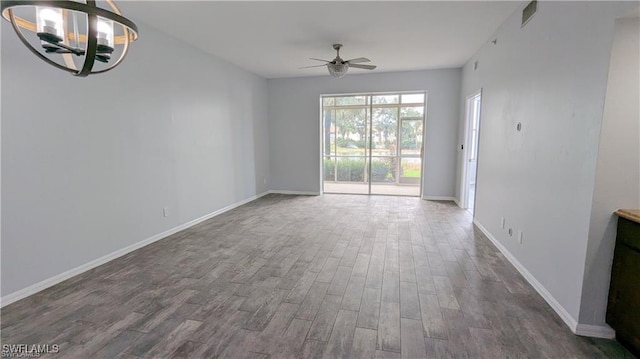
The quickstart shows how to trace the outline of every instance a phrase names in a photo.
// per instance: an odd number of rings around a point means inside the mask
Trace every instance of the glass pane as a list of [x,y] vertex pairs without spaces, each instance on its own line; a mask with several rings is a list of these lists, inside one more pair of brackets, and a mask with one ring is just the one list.
[[401,124],[401,155],[420,155],[420,151],[422,147],[423,125],[423,120],[402,120]]
[[418,117],[422,118],[424,113],[424,107],[422,106],[418,106],[414,107],[402,107],[400,111],[401,115],[401,117]]
[[363,156],[361,157],[333,157],[324,159],[323,184],[323,189],[325,193],[369,194],[369,185],[367,181],[368,166],[367,168],[368,159]]
[[399,95],[395,94],[397,95],[385,95],[373,96],[372,99],[372,103],[375,104],[395,104],[399,103]]
[[335,102],[335,98],[333,97],[323,97],[323,105],[326,106],[333,106]]
[[360,182],[365,183],[366,175],[366,158],[363,156],[359,157],[338,157],[336,163],[336,178],[338,182]]
[[414,184],[419,186],[419,182],[421,175],[421,158],[402,158],[401,161],[399,180],[400,184]]
[[373,146],[372,153],[373,156],[388,155],[397,155],[397,108],[373,108],[372,129],[372,142]]
[[337,106],[352,105],[365,105],[366,103],[366,96],[345,96],[343,97],[336,97],[335,100],[335,105]]
[[323,160],[323,177],[324,181],[335,181],[336,179],[336,157],[329,156],[325,156]]
[[364,155],[366,144],[366,109],[335,109],[335,136],[336,153],[344,155]]
[[336,137],[335,114],[335,110],[324,110],[323,113],[323,155],[335,155],[335,150],[336,148],[335,143]]
[[371,183],[395,183],[396,170],[397,164],[397,157],[385,156],[387,157],[373,157],[371,163]]
[[404,94],[403,93],[401,102],[404,104],[411,103],[424,103],[424,93],[419,93],[421,94]]

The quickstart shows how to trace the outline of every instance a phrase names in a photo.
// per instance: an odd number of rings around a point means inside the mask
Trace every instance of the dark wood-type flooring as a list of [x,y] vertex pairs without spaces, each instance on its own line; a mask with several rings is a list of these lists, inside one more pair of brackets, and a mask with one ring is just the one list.
[[48,357],[63,358],[208,357],[249,358],[450,358],[631,358],[630,354],[613,341],[591,339],[573,335],[557,315],[483,235],[473,227],[469,213],[448,202],[430,202],[416,198],[336,195],[304,196],[269,195],[131,253],[2,309],[2,344],[60,344],[60,353]]

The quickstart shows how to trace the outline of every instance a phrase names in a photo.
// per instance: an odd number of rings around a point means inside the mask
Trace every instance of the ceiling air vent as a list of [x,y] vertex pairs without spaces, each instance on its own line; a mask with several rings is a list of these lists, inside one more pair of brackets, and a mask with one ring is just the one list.
[[533,0],[523,9],[522,14],[522,25],[520,26],[524,27],[533,16],[536,12],[537,8],[537,0]]

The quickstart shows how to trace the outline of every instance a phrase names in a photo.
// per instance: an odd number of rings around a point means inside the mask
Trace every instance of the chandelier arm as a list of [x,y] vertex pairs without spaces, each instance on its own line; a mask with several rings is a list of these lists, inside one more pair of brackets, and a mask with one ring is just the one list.
[[[90,74],[94,64],[97,50],[97,27],[98,19],[96,14],[87,13],[88,28],[87,39],[87,47],[85,55],[83,67],[77,75],[77,76],[81,77],[85,77]],[[87,4],[95,8],[95,0],[87,0]]]
[[53,66],[59,69],[64,70],[73,74],[77,74],[77,70],[74,70],[61,65],[51,60],[35,49],[24,36],[21,31],[19,27],[16,23],[14,14],[12,9],[7,9],[7,10],[11,24],[19,38],[22,42],[31,52],[44,61]]
[[130,28],[133,32],[133,39],[128,39],[131,41],[137,37],[138,29],[136,25],[130,20],[113,12],[95,6],[95,1],[88,0],[86,4],[74,1],[64,0],[3,0],[1,3],[1,8],[2,12],[13,7],[24,6],[38,6],[45,7],[60,8],[84,13],[88,15],[98,16],[120,23],[120,24]]
[[69,51],[69,53],[72,53],[79,56],[84,55],[85,51],[81,49],[72,47],[65,44],[61,42],[52,42],[45,40],[41,40],[47,42],[53,46]]

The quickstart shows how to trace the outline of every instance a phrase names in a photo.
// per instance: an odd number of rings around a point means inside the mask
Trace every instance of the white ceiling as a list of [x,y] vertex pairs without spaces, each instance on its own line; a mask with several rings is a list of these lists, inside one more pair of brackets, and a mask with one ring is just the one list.
[[[321,1],[254,2],[234,1],[225,2],[207,1],[153,1],[131,2],[126,1],[119,4],[124,14],[135,21],[140,21],[258,75],[268,78],[327,75],[327,68],[298,69],[303,66],[319,64],[307,58],[313,57],[331,60],[336,56],[331,44],[342,43],[341,58],[368,57],[377,67],[376,72],[460,67],[490,38],[507,17],[523,5],[518,1],[424,1],[402,2],[397,1],[353,2]],[[350,69],[349,73],[362,73],[368,70]],[[143,32],[139,41],[145,41]]]

